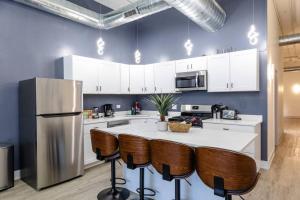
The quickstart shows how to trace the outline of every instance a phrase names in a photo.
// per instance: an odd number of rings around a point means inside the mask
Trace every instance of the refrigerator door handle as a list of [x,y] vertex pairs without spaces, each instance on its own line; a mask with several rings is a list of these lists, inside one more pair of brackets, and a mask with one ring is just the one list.
[[76,112],[72,113],[67,113],[53,114],[47,114],[37,115],[42,117],[44,118],[47,118],[60,117],[72,116],[76,116],[81,114],[81,112]]

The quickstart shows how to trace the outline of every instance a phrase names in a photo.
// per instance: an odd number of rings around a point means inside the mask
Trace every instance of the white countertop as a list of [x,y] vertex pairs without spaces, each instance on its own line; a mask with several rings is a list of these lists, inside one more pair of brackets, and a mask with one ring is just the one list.
[[240,120],[234,120],[216,119],[209,119],[203,120],[203,123],[207,123],[222,124],[234,125],[247,126],[255,126],[262,123],[263,120],[261,115],[240,115],[238,116],[242,119]]
[[110,128],[99,129],[116,135],[123,133],[139,136],[149,139],[160,139],[172,141],[182,143],[194,147],[205,146],[221,148],[239,152],[242,152],[250,143],[254,141],[258,134],[251,133],[247,133],[235,132],[212,130],[199,128],[191,128],[190,133],[184,133],[162,132],[158,131],[155,123],[151,122],[143,124],[132,124]]
[[121,116],[109,117],[104,117],[97,119],[84,119],[84,123],[85,125],[89,124],[102,123],[121,120],[126,120],[143,119],[157,119],[158,121],[159,117],[158,116],[142,115],[125,115]]

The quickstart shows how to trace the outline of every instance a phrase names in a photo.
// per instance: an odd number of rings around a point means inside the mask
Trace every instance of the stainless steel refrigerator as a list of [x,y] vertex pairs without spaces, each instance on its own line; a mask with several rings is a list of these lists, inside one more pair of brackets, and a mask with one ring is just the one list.
[[21,179],[34,188],[38,190],[48,187],[79,176],[83,175],[83,138],[82,115],[82,82],[79,81],[39,78],[32,79],[19,82],[19,110],[20,156]]

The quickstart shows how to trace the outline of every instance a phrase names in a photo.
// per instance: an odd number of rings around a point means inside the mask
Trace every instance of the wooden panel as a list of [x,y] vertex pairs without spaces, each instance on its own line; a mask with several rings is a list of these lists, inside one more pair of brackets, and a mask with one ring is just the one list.
[[256,165],[255,161],[251,158],[245,155],[238,153],[221,149],[215,148],[204,147],[196,148],[196,170],[199,176],[204,183],[211,188],[214,188],[214,176],[220,177],[224,179],[224,186],[225,190],[234,191],[242,191],[239,193],[243,193],[251,189],[256,184],[256,180],[258,176],[256,169]]
[[163,164],[171,166],[170,167],[170,175],[175,176],[185,176],[191,174],[194,170],[194,151],[191,147],[181,144],[167,141],[163,140],[152,140],[151,143],[151,161],[153,166],[158,172],[162,174],[163,172]]
[[116,137],[110,134],[99,130],[94,129],[92,130],[91,131],[91,136],[93,152],[96,152],[96,148],[100,149],[101,153],[101,156],[111,156],[117,153],[118,151],[118,141]]
[[141,137],[123,134],[118,135],[119,140],[120,150],[120,155],[122,159],[126,164],[127,162],[127,155],[129,154],[133,156],[133,164],[136,165],[145,165],[149,163],[150,163],[150,141],[146,139]]

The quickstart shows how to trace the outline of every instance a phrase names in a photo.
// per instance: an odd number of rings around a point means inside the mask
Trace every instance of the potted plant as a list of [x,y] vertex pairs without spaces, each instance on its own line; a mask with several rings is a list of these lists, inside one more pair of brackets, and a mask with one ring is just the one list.
[[171,109],[172,105],[177,99],[171,94],[157,94],[153,95],[150,95],[147,101],[154,105],[158,111],[160,115],[160,120],[157,125],[158,125],[158,130],[161,131],[167,131],[168,129],[168,125],[166,121],[166,117],[168,114],[169,109]]

